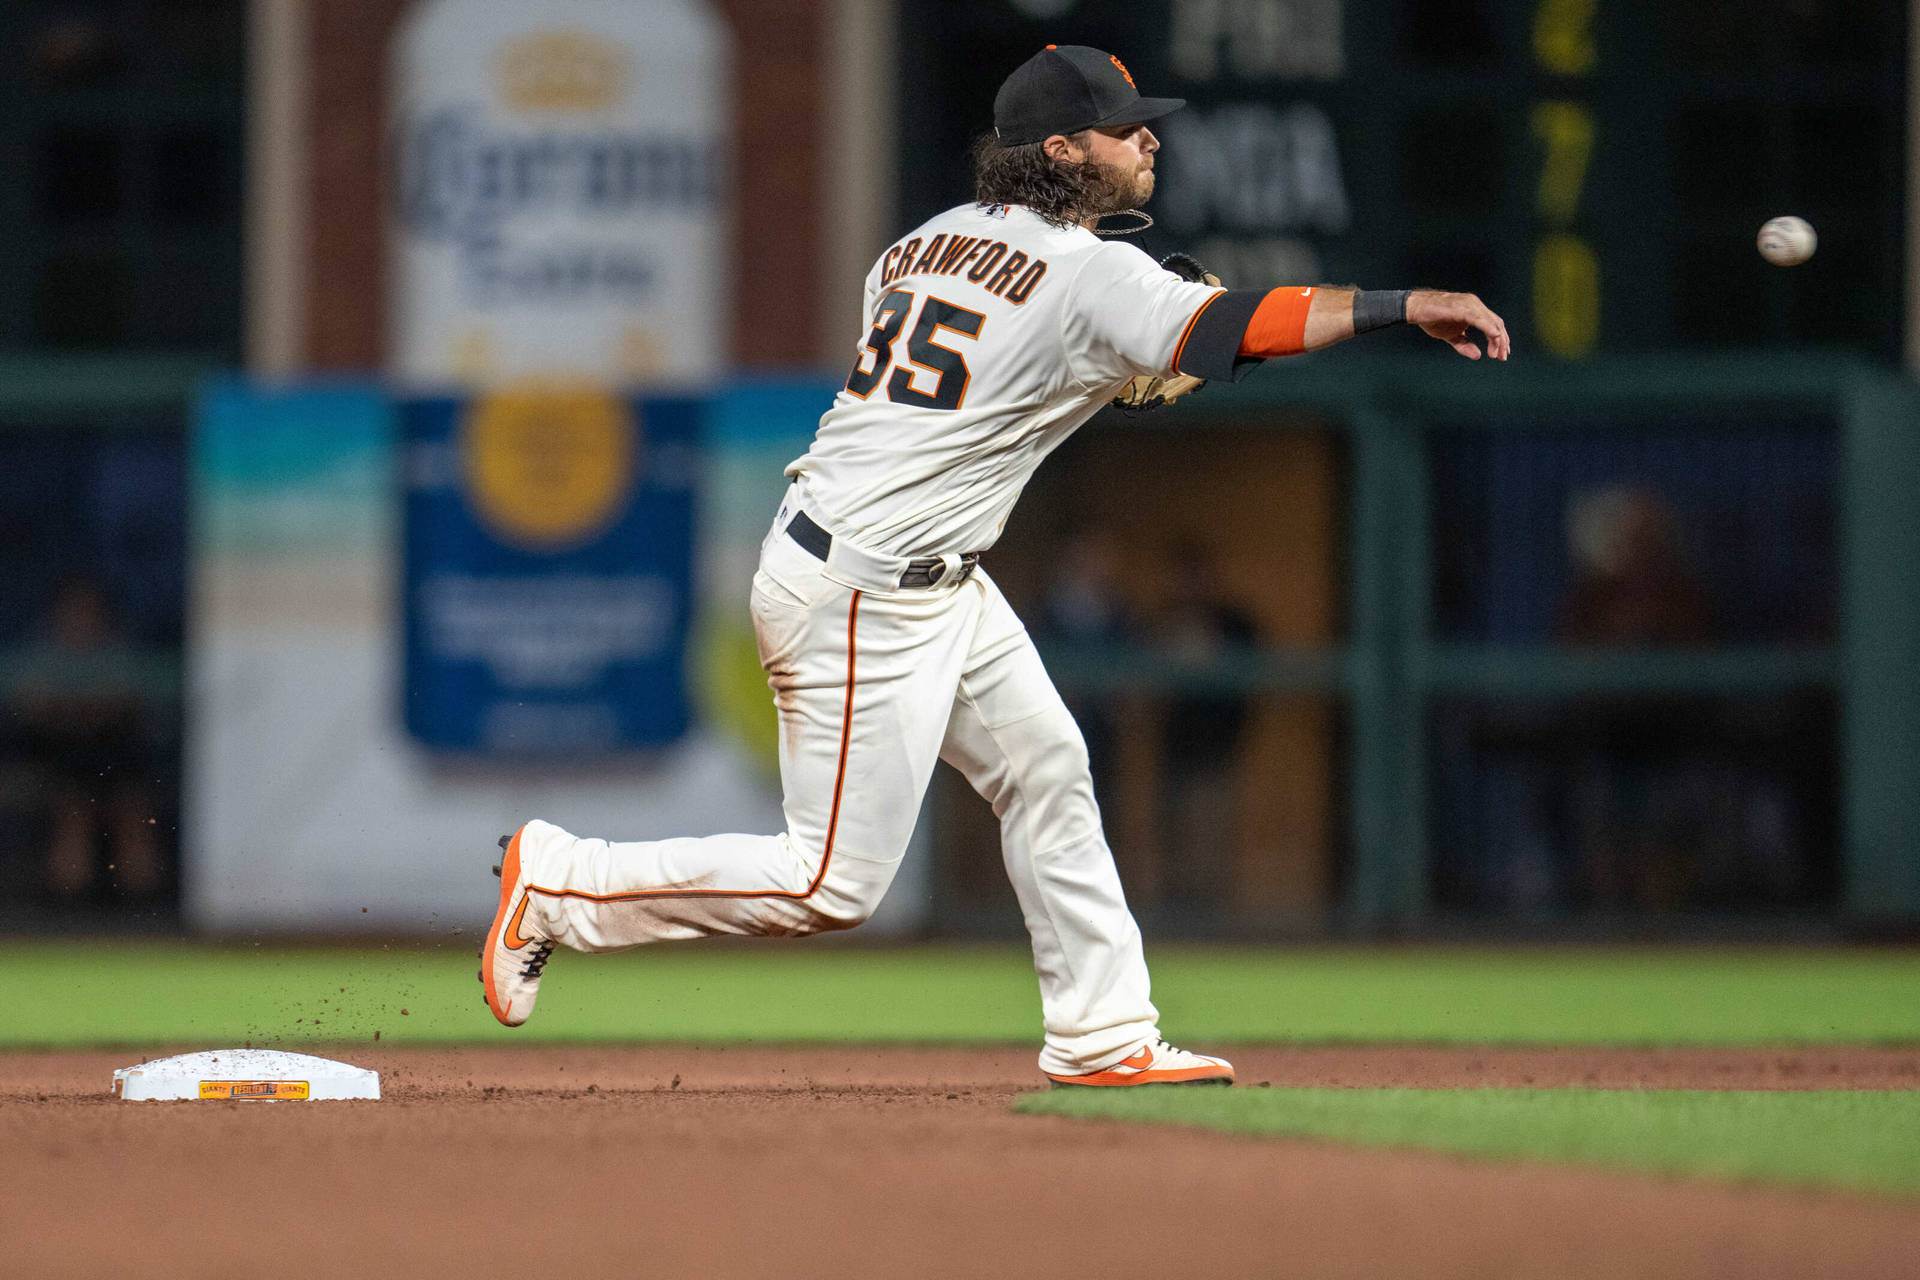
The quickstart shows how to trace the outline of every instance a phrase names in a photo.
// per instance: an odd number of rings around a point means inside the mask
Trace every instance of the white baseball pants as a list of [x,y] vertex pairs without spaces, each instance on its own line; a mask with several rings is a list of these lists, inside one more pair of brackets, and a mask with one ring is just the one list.
[[610,951],[655,941],[725,934],[793,936],[854,927],[873,913],[904,855],[937,757],[956,767],[992,806],[1001,823],[1004,861],[1030,933],[1042,1000],[1045,1072],[1074,1073],[1105,1069],[1158,1033],[1140,934],[1128,909],[1095,803],[1084,742],[1011,606],[982,570],[957,585],[877,592],[852,589],[828,576],[827,566],[781,533],[785,507],[764,547],[750,598],[754,624],[778,712],[786,832],[776,835],[729,834],[626,844],[576,837],[546,823],[531,823],[521,841],[522,864],[529,883],[528,923],[544,935],[583,952]]

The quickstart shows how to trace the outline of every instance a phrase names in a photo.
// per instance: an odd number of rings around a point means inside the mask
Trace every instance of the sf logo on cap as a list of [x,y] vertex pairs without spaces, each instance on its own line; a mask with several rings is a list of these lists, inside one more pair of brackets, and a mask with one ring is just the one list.
[[1128,70],[1117,56],[1109,55],[1110,60],[1126,80],[1129,85],[1137,90],[1137,86],[1133,78]]

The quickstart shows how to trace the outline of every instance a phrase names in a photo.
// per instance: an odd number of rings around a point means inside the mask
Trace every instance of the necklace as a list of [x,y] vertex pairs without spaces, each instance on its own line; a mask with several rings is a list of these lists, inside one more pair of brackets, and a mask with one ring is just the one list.
[[1151,216],[1141,209],[1129,209],[1101,217],[1130,217],[1138,220],[1137,225],[1108,229],[1096,226],[1092,229],[1095,234],[1101,236],[1118,236],[1134,234],[1144,230],[1153,225],[1154,221]]

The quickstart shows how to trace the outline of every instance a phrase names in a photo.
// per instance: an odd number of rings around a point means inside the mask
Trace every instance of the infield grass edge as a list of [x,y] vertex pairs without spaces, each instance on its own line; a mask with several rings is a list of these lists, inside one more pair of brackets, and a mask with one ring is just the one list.
[[1621,1171],[1805,1189],[1836,1190],[1908,1199],[1920,1196],[1920,1090],[1772,1091],[1537,1089],[1360,1089],[1071,1089],[1021,1095],[1012,1105],[1019,1114],[1196,1127],[1251,1137],[1311,1139],[1368,1147],[1420,1150],[1478,1159],[1592,1166]]

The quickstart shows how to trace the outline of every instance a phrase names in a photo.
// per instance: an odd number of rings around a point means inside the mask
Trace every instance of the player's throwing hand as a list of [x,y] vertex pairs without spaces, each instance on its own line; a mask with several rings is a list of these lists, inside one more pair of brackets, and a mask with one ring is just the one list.
[[1482,357],[1481,345],[1474,340],[1473,331],[1477,330],[1483,337],[1486,354],[1497,360],[1505,361],[1511,353],[1511,342],[1505,323],[1474,294],[1422,289],[1412,291],[1407,298],[1406,319],[1432,337],[1447,343],[1463,356],[1476,360]]

